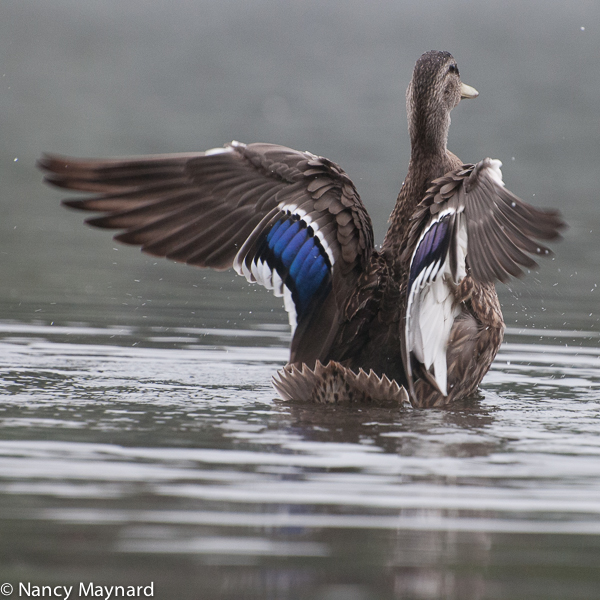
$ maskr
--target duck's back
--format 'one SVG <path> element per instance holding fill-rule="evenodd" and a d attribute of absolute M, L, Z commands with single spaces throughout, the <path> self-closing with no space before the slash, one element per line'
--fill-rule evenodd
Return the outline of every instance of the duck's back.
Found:
<path fill-rule="evenodd" d="M 461 166 L 463 162 L 449 150 L 442 155 L 422 161 L 412 161 L 390 218 L 390 225 L 381 249 L 373 252 L 369 265 L 357 283 L 356 289 L 349 298 L 344 317 L 326 360 L 334 360 L 355 371 L 359 369 L 372 370 L 379 375 L 386 375 L 408 388 L 408 382 L 402 354 L 402 330 L 406 308 L 410 264 L 406 257 L 412 249 L 407 248 L 409 228 L 416 209 L 435 179 Z M 502 318 L 496 292 L 492 284 L 480 289 L 491 301 L 496 318 Z M 427 405 L 440 399 L 439 390 L 429 385 L 419 384 L 420 394 L 426 396 Z M 456 389 L 452 396 L 461 392 L 458 386 L 452 386 Z M 462 333 L 463 326 L 458 334 L 461 340 L 465 337 Z M 481 378 L 473 384 L 469 388 L 476 388 Z M 503 337 L 500 333 L 498 345 Z M 493 360 L 495 351 L 489 361 Z"/>

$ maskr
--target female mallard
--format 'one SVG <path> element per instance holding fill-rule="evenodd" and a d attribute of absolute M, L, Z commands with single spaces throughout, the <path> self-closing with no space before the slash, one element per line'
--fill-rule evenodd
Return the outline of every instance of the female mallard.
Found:
<path fill-rule="evenodd" d="M 374 248 L 371 220 L 351 180 L 339 166 L 322 157 L 276 145 L 234 143 L 204 152 L 99 160 L 44 156 L 39 165 L 48 172 L 47 181 L 55 186 L 92 193 L 92 197 L 64 201 L 68 207 L 104 213 L 86 221 L 93 226 L 124 230 L 114 238 L 128 244 L 140 245 L 144 252 L 189 264 L 221 270 L 231 268 L 283 297 L 292 329 L 290 361 L 273 382 L 283 398 L 323 402 L 366 401 L 400 403 L 408 399 L 417 407 L 441 406 L 473 393 L 489 368 L 503 339 L 504 324 L 494 284 L 537 264 L 528 254 L 548 256 L 551 250 L 534 240 L 555 240 L 564 224 L 556 210 L 541 210 L 528 205 L 504 188 L 499 161 L 486 159 L 477 164 L 464 164 L 446 148 L 451 111 L 462 98 L 476 98 L 477 91 L 461 82 L 455 59 L 447 52 L 430 51 L 419 58 L 406 94 L 411 150 L 409 170 L 392 213 L 390 226 L 380 251 Z"/>

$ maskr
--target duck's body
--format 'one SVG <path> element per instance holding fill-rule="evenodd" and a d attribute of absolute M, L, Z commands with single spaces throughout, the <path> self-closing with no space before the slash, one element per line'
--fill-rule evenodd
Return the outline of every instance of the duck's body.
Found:
<path fill-rule="evenodd" d="M 450 112 L 463 97 L 475 97 L 478 92 L 461 83 L 454 58 L 447 52 L 428 52 L 419 59 L 406 96 L 412 152 L 408 173 L 390 218 L 390 226 L 380 251 L 374 248 L 371 221 L 350 179 L 338 166 L 324 158 L 274 145 L 236 143 L 209 152 L 98 161 L 45 157 L 39 162 L 53 185 L 96 193 L 95 197 L 65 202 L 68 206 L 105 213 L 87 222 L 100 227 L 124 229 L 115 239 L 140 246 L 148 253 L 200 266 L 221 269 L 229 267 L 283 296 L 293 330 L 290 361 L 273 383 L 284 398 L 322 402 L 365 401 L 400 403 L 409 398 L 413 406 L 440 406 L 474 393 L 493 360 L 503 338 L 504 322 L 493 282 L 522 274 L 518 265 L 529 266 L 536 264 L 525 252 L 542 255 L 550 252 L 533 239 L 555 239 L 563 224 L 557 212 L 531 208 L 503 188 L 498 162 L 487 159 L 476 165 L 465 165 L 446 148 Z"/>

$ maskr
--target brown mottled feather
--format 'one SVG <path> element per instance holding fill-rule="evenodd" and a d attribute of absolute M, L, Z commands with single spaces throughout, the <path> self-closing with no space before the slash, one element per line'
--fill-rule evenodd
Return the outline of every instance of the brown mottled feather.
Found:
<path fill-rule="evenodd" d="M 326 404 L 343 404 L 370 403 L 380 405 L 387 405 L 399 407 L 408 402 L 408 395 L 405 389 L 389 378 L 385 374 L 380 377 L 371 370 L 368 374 L 360 368 L 357 374 L 332 360 L 325 366 L 318 360 L 313 370 L 305 364 L 299 366 L 295 364 L 287 364 L 273 379 L 273 385 L 284 399 L 289 400 Z"/>
<path fill-rule="evenodd" d="M 542 256 L 552 256 L 551 251 L 534 239 L 555 240 L 560 239 L 560 230 L 564 228 L 564 223 L 557 210 L 538 209 L 525 203 L 490 177 L 491 159 L 487 158 L 476 165 L 464 165 L 440 178 L 434 180 L 426 195 L 414 213 L 403 260 L 408 260 L 429 217 L 453 204 L 466 214 L 469 245 L 469 265 L 476 280 L 482 283 L 506 282 L 512 277 L 520 277 L 524 274 L 519 265 L 531 268 L 538 264 L 524 252 Z"/>
<path fill-rule="evenodd" d="M 328 245 L 335 261 L 330 299 L 322 298 L 298 326 L 291 347 L 291 360 L 314 362 L 316 358 L 324 358 L 330 346 L 343 308 L 374 247 L 371 221 L 351 181 L 339 166 L 327 159 L 272 144 L 241 144 L 235 142 L 223 149 L 208 152 L 121 159 L 85 160 L 46 155 L 38 163 L 46 173 L 47 182 L 62 188 L 94 193 L 91 197 L 64 201 L 65 205 L 81 210 L 103 213 L 86 221 L 92 226 L 121 230 L 114 239 L 127 244 L 139 245 L 144 252 L 193 265 L 221 270 L 230 268 L 240 249 L 244 248 L 242 259 L 249 265 L 254 258 L 261 233 L 270 226 L 282 207 L 297 206 L 308 214 Z M 311 333 L 314 326 L 321 332 L 318 338 Z"/>

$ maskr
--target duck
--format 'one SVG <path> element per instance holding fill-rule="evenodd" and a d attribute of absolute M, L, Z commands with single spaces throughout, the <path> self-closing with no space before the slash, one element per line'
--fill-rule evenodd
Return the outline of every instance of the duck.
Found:
<path fill-rule="evenodd" d="M 65 207 L 96 213 L 85 222 L 94 227 L 118 230 L 113 239 L 140 247 L 144 253 L 204 268 L 234 271 L 282 297 L 292 331 L 289 362 L 273 377 L 273 385 L 283 400 L 329 404 L 374 404 L 420 408 L 443 407 L 476 393 L 502 342 L 505 326 L 495 286 L 537 266 L 535 258 L 553 255 L 543 242 L 556 241 L 566 226 L 558 210 L 533 207 L 505 189 L 499 160 L 486 158 L 476 163 L 464 163 L 447 148 L 450 114 L 462 99 L 475 99 L 479 92 L 462 82 L 455 58 L 447 51 L 429 51 L 418 58 L 405 96 L 412 156 L 394 207 L 383 243 L 376 248 L 371 219 L 351 179 L 340 166 L 326 158 L 274 144 L 233 142 L 207 151 L 105 159 L 81 159 L 45 153 L 38 162 L 47 183 L 66 190 L 84 192 L 85 196 L 63 200 Z"/>

